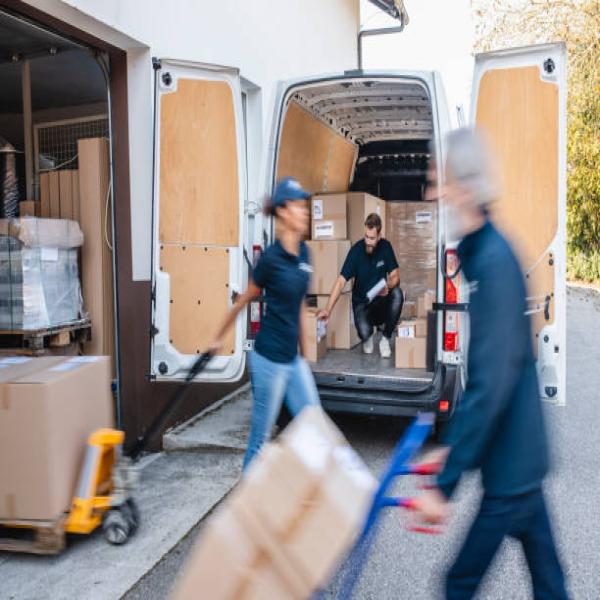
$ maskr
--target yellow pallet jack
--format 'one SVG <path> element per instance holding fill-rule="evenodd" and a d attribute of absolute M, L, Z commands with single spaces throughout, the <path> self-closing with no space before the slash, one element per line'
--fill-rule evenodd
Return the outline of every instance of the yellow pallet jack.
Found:
<path fill-rule="evenodd" d="M 168 418 L 184 398 L 194 379 L 206 366 L 212 357 L 208 352 L 198 357 L 190 369 L 184 381 L 172 398 L 142 436 L 138 439 L 129 451 L 123 453 L 124 432 L 113 429 L 100 429 L 92 433 L 89 438 L 85 457 L 76 493 L 64 523 L 65 533 L 89 534 L 101 525 L 107 542 L 117 545 L 124 544 L 137 530 L 140 520 L 140 513 L 132 494 L 139 485 L 140 473 L 137 460 L 148 444 L 166 423 Z"/>

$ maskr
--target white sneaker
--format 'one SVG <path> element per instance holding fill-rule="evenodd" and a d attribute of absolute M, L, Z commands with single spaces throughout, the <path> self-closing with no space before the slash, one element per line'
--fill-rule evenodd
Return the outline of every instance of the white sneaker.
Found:
<path fill-rule="evenodd" d="M 368 338 L 364 343 L 363 341 L 363 353 L 368 354 L 372 354 L 374 350 L 374 345 L 373 334 L 372 336 Z"/>
<path fill-rule="evenodd" d="M 380 341 L 379 343 L 379 347 L 380 353 L 382 358 L 390 358 L 391 356 L 391 349 L 389 339 L 384 336 L 382 336 Z"/>

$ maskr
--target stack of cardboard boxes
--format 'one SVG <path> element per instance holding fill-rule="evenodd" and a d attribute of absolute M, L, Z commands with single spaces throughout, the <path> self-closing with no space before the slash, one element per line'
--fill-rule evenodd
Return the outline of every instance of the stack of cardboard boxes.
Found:
<path fill-rule="evenodd" d="M 395 353 L 396 368 L 408 368 L 423 369 L 428 367 L 427 361 L 428 329 L 428 316 L 432 309 L 435 296 L 433 292 L 427 291 L 418 298 L 416 309 L 416 319 L 414 314 L 410 316 L 403 309 L 403 318 L 399 324 L 397 330 Z M 408 313 L 413 312 L 410 307 Z"/>
<path fill-rule="evenodd" d="M 314 303 L 319 310 L 326 307 L 331 290 L 340 272 L 345 259 L 352 245 L 364 236 L 364 221 L 369 213 L 379 213 L 385 228 L 385 201 L 365 193 L 316 194 L 311 201 L 311 240 L 307 242 L 311 255 L 313 270 L 309 294 L 315 296 Z M 327 349 L 350 349 L 360 342 L 354 325 L 351 298 L 351 282 L 347 283 L 327 326 Z"/>
<path fill-rule="evenodd" d="M 187 600 L 201 596 L 215 600 L 242 600 L 271 598 L 281 600 L 307 598 L 327 581 L 356 540 L 362 528 L 376 488 L 375 480 L 360 458 L 347 443 L 339 431 L 319 407 L 309 407 L 304 410 L 274 443 L 267 445 L 256 459 L 237 488 L 208 524 L 191 556 L 175 591 L 175 600 Z"/>

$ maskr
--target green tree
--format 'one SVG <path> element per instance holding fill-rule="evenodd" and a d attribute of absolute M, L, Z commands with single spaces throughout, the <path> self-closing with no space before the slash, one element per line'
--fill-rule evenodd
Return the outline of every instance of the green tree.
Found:
<path fill-rule="evenodd" d="M 600 0 L 472 0 L 475 31 L 475 52 L 486 51 L 506 47 L 558 41 L 566 41 L 568 53 L 568 89 L 567 178 L 569 273 L 570 278 L 592 281 L 600 280 Z"/>

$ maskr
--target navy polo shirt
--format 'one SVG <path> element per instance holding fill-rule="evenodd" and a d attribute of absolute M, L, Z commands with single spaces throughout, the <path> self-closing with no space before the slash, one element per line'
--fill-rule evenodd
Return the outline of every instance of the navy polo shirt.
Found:
<path fill-rule="evenodd" d="M 288 253 L 278 240 L 268 248 L 258 262 L 253 272 L 253 281 L 264 290 L 266 309 L 261 322 L 261 326 L 255 342 L 255 351 L 269 360 L 280 363 L 288 363 L 294 360 L 298 352 L 300 310 L 302 302 L 307 292 L 312 269 L 310 265 L 308 250 L 304 242 L 300 242 L 300 252 L 298 256 Z"/>
<path fill-rule="evenodd" d="M 380 239 L 376 246 L 371 254 L 367 253 L 364 239 L 352 245 L 341 270 L 341 275 L 347 280 L 354 278 L 352 297 L 353 305 L 368 302 L 367 293 L 381 278 L 386 279 L 387 275 L 399 267 L 391 243 L 385 239 Z"/>

